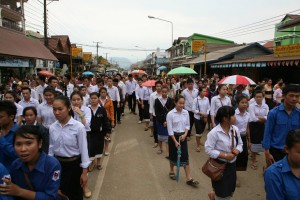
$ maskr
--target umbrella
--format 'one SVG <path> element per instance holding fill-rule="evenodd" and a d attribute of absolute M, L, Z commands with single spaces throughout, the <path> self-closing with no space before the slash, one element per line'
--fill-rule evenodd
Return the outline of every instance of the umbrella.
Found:
<path fill-rule="evenodd" d="M 141 85 L 144 86 L 150 87 L 155 86 L 155 82 L 157 81 L 154 80 L 149 80 L 145 82 Z"/>
<path fill-rule="evenodd" d="M 220 84 L 226 84 L 243 85 L 256 85 L 256 83 L 252 80 L 249 78 L 245 76 L 237 75 L 231 75 L 233 76 L 229 76 L 224 78 L 217 83 Z"/>
<path fill-rule="evenodd" d="M 177 152 L 177 164 L 176 179 L 177 183 L 179 180 L 180 164 L 181 166 L 180 162 L 181 158 L 181 151 L 180 142 L 180 138 L 179 141 L 179 146 Z"/>
<path fill-rule="evenodd" d="M 167 70 L 167 67 L 165 66 L 161 66 L 157 68 L 159 69 L 158 70 L 162 71 Z"/>
<path fill-rule="evenodd" d="M 134 70 L 130 73 L 135 74 L 145 74 L 147 73 L 143 70 Z"/>
<path fill-rule="evenodd" d="M 185 67 L 180 67 L 173 69 L 169 72 L 168 72 L 167 76 L 168 75 L 179 75 L 183 74 L 181 75 L 186 74 L 196 74 L 198 73 L 193 70 L 193 69 Z"/>
<path fill-rule="evenodd" d="M 51 72 L 47 70 L 42 70 L 38 72 L 38 75 L 50 77 L 55 75 Z"/>
<path fill-rule="evenodd" d="M 94 73 L 90 71 L 86 71 L 82 73 L 84 74 L 82 75 L 93 75 L 94 77 Z"/>

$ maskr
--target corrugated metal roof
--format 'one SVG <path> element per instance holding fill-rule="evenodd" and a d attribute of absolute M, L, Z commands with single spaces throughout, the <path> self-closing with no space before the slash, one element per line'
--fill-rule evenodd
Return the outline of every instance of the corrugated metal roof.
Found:
<path fill-rule="evenodd" d="M 0 54 L 2 54 L 20 57 L 33 58 L 48 60 L 57 61 L 57 59 L 43 44 L 43 43 L 36 39 L 32 39 L 27 37 L 21 33 L 19 33 L 3 28 L 0 27 Z"/>

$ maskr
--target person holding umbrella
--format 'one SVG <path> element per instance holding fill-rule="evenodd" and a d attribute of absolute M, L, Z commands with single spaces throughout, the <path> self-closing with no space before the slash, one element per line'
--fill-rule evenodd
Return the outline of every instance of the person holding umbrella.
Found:
<path fill-rule="evenodd" d="M 177 151 L 180 146 L 181 149 L 180 165 L 184 167 L 185 172 L 186 176 L 186 184 L 196 187 L 200 183 L 193 179 L 191 175 L 189 164 L 189 159 L 187 141 L 188 130 L 190 129 L 190 125 L 189 114 L 184 108 L 185 100 L 183 96 L 175 96 L 175 108 L 170 111 L 167 115 L 167 126 L 169 137 L 168 142 L 169 148 L 169 152 L 170 168 L 169 177 L 173 180 L 177 180 L 174 171 L 174 167 L 177 163 L 178 154 Z"/>

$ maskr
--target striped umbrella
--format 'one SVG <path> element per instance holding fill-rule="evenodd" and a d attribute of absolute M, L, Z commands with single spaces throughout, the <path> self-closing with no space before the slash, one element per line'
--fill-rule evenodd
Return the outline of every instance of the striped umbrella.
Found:
<path fill-rule="evenodd" d="M 226 84 L 243 85 L 256 85 L 256 83 L 252 80 L 249 78 L 245 76 L 237 75 L 231 75 L 233 76 L 229 76 L 222 79 L 217 83 L 220 84 Z"/>

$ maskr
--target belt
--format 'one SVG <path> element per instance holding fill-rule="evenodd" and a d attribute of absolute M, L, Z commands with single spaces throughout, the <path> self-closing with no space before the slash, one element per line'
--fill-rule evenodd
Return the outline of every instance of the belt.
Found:
<path fill-rule="evenodd" d="M 76 155 L 78 156 L 68 157 L 55 156 L 56 159 L 62 162 L 70 162 L 80 159 L 81 156 L 80 155 Z"/>
<path fill-rule="evenodd" d="M 174 132 L 174 135 L 179 135 L 179 136 L 184 134 L 184 132 Z"/>

